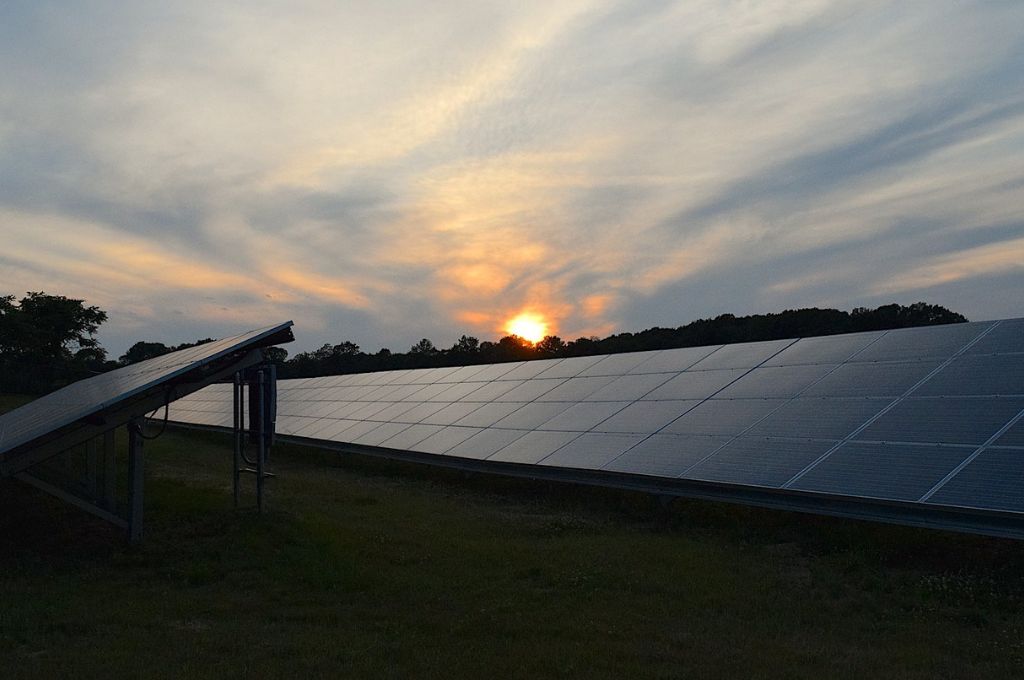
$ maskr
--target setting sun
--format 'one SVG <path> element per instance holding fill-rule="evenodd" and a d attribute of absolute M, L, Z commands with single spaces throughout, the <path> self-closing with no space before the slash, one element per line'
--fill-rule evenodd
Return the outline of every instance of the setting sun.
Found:
<path fill-rule="evenodd" d="M 547 335 L 548 325 L 540 315 L 531 313 L 522 313 L 512 319 L 506 324 L 505 329 L 508 333 L 512 334 L 524 339 L 533 344 L 537 343 Z"/>

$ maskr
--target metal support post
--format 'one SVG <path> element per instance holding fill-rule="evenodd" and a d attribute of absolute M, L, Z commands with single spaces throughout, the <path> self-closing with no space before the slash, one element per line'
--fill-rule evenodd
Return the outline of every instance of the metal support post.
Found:
<path fill-rule="evenodd" d="M 258 451 L 256 476 L 257 482 L 257 498 L 258 512 L 262 514 L 265 510 L 264 488 L 267 451 L 267 414 L 265 401 L 267 392 L 266 375 L 263 370 L 257 370 L 257 376 L 259 397 L 259 419 L 257 435 L 258 439 Z"/>
<path fill-rule="evenodd" d="M 116 482 L 117 478 L 115 452 L 115 430 L 111 429 L 103 433 L 103 487 L 102 504 L 105 509 L 114 513 L 116 509 Z"/>
<path fill-rule="evenodd" d="M 238 509 L 240 497 L 240 478 L 243 459 L 242 448 L 244 444 L 244 385 L 241 372 L 235 372 L 233 379 L 233 397 L 234 455 L 233 478 L 233 491 L 234 507 Z"/>
<path fill-rule="evenodd" d="M 99 443 L 97 439 L 93 438 L 86 443 L 86 472 L 85 481 L 87 494 L 89 498 L 98 504 L 101 504 L 100 474 L 99 455 Z"/>
<path fill-rule="evenodd" d="M 136 543 L 141 540 L 143 528 L 144 473 L 143 464 L 143 439 L 141 435 L 142 420 L 137 418 L 131 420 L 128 424 L 129 441 L 128 446 L 129 487 L 128 492 L 128 538 L 130 543 Z"/>

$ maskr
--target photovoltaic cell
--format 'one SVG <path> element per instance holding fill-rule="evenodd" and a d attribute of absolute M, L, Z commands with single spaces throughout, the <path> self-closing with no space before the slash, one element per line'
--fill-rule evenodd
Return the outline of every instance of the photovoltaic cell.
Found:
<path fill-rule="evenodd" d="M 694 365 L 692 370 L 734 369 L 739 368 L 753 368 L 764 362 L 794 342 L 790 340 L 747 343 L 743 343 L 723 346 Z"/>
<path fill-rule="evenodd" d="M 573 404 L 551 419 L 539 426 L 539 430 L 560 430 L 581 432 L 589 430 L 629 404 L 625 402 L 585 402 Z"/>
<path fill-rule="evenodd" d="M 808 397 L 794 399 L 786 402 L 778 409 L 753 426 L 746 434 L 755 437 L 795 437 L 840 440 L 851 434 L 861 425 L 892 403 L 889 398 L 864 398 L 844 399 Z"/>
<path fill-rule="evenodd" d="M 521 430 L 485 429 L 449 450 L 448 455 L 470 458 L 485 459 L 519 438 L 524 436 L 525 432 Z"/>
<path fill-rule="evenodd" d="M 535 429 L 570 407 L 572 403 L 544 402 L 537 403 L 521 404 L 517 410 L 495 423 L 495 427 L 518 429 Z"/>
<path fill-rule="evenodd" d="M 468 402 L 457 402 L 457 403 L 446 405 L 440 410 L 424 418 L 421 422 L 425 424 L 431 424 L 450 425 L 472 413 L 481 405 Z"/>
<path fill-rule="evenodd" d="M 375 428 L 363 434 L 354 440 L 354 443 L 375 446 L 379 445 L 386 440 L 412 426 L 411 425 L 400 423 L 381 423 Z"/>
<path fill-rule="evenodd" d="M 386 421 L 405 422 L 410 421 L 402 421 L 401 417 L 416 407 L 416 405 L 408 402 L 401 402 L 397 403 L 393 403 L 375 414 L 375 419 Z M 340 417 L 345 417 L 346 414 L 342 413 Z"/>
<path fill-rule="evenodd" d="M 1001 321 L 997 326 L 987 333 L 976 343 L 966 350 L 964 354 L 1019 353 L 1023 351 L 1022 338 L 1024 338 L 1024 319 Z"/>
<path fill-rule="evenodd" d="M 586 397 L 586 401 L 635 401 L 643 397 L 667 381 L 670 376 L 665 374 L 640 374 L 621 376 Z"/>
<path fill-rule="evenodd" d="M 1020 420 L 1012 426 L 1001 436 L 996 440 L 995 445 L 1002 446 L 1007 446 L 1024 447 L 1024 420 Z"/>
<path fill-rule="evenodd" d="M 532 401 L 546 396 L 561 385 L 563 381 L 556 379 L 538 379 L 529 380 L 522 383 L 502 394 L 496 398 L 497 401 L 518 402 L 523 402 Z"/>
<path fill-rule="evenodd" d="M 579 436 L 579 433 L 572 432 L 540 431 L 535 431 L 527 433 L 509 444 L 490 456 L 488 460 L 523 463 L 536 463 Z"/>
<path fill-rule="evenodd" d="M 425 386 L 419 391 L 402 400 L 405 401 L 446 401 L 439 397 L 440 394 L 450 389 L 451 385 L 444 383 L 434 383 Z"/>
<path fill-rule="evenodd" d="M 724 400 L 713 399 L 703 402 L 666 427 L 663 432 L 673 434 L 724 435 L 738 435 L 783 404 L 783 400 L 748 399 Z"/>
<path fill-rule="evenodd" d="M 1024 395 L 1024 353 L 1012 355 L 968 355 L 956 358 L 952 362 L 915 391 L 914 396 L 985 395 Z"/>
<path fill-rule="evenodd" d="M 639 433 L 646 434 L 659 431 L 701 402 L 697 400 L 674 400 L 670 401 L 640 402 L 631 404 L 599 424 L 594 429 L 601 432 L 618 433 Z"/>
<path fill-rule="evenodd" d="M 956 506 L 992 509 L 1015 512 L 1024 512 L 1024 449 L 986 449 L 932 496 L 927 502 Z"/>
<path fill-rule="evenodd" d="M 907 501 L 916 501 L 968 456 L 972 450 L 962 448 L 900 444 L 880 444 L 854 442 L 843 445 L 797 481 L 791 488 L 803 490 L 863 497 Z"/>
<path fill-rule="evenodd" d="M 723 389 L 716 397 L 723 398 L 776 398 L 795 397 L 835 369 L 837 365 L 821 364 L 762 367 L 754 369 Z"/>
<path fill-rule="evenodd" d="M 476 376 L 489 367 L 487 364 L 479 365 L 463 366 L 449 376 L 449 382 L 457 383 L 471 380 L 477 382 L 481 382 Z"/>
<path fill-rule="evenodd" d="M 649 358 L 636 366 L 628 372 L 632 374 L 651 373 L 670 373 L 683 371 L 688 369 L 696 363 L 721 347 L 717 346 L 693 347 L 665 350 L 655 353 Z"/>
<path fill-rule="evenodd" d="M 435 400 L 439 401 L 452 402 L 462 400 L 484 385 L 484 383 L 467 382 L 463 383 L 449 385 L 447 389 L 437 395 Z"/>
<path fill-rule="evenodd" d="M 642 440 L 643 436 L 633 435 L 606 435 L 584 434 L 561 448 L 540 462 L 543 465 L 590 469 L 599 469 Z"/>
<path fill-rule="evenodd" d="M 905 329 L 890 331 L 855 357 L 853 361 L 889 361 L 909 359 L 944 358 L 951 356 L 981 335 L 992 324 L 986 323 L 956 324 Z"/>
<path fill-rule="evenodd" d="M 570 378 L 539 395 L 539 401 L 553 401 L 558 402 L 582 400 L 612 382 L 616 378 L 607 376 L 600 377 L 584 377 Z"/>
<path fill-rule="evenodd" d="M 883 335 L 882 331 L 807 338 L 804 338 L 788 347 L 765 362 L 765 366 L 791 366 L 805 364 L 838 364 L 846 361 L 870 345 Z"/>
<path fill-rule="evenodd" d="M 505 363 L 503 364 L 494 364 L 485 366 L 483 370 L 473 375 L 472 380 L 478 382 L 482 381 L 487 382 L 496 380 L 504 376 L 516 367 L 516 363 Z"/>
<path fill-rule="evenodd" d="M 599 361 L 588 367 L 579 374 L 581 377 L 592 376 L 620 376 L 646 361 L 652 358 L 653 352 L 637 352 L 608 355 L 604 357 Z"/>
<path fill-rule="evenodd" d="M 523 381 L 513 380 L 508 381 L 497 381 L 481 384 L 481 386 L 460 399 L 460 401 L 482 403 L 487 403 L 495 400 L 519 385 L 523 384 Z"/>
<path fill-rule="evenodd" d="M 833 446 L 837 442 L 802 440 L 774 440 L 762 438 L 742 437 L 730 442 L 684 474 L 688 478 L 778 488 Z"/>
<path fill-rule="evenodd" d="M 552 359 L 550 360 L 540 360 L 520 362 L 511 370 L 501 377 L 503 380 L 514 379 L 526 380 L 535 377 L 564 360 L 560 359 Z"/>
<path fill-rule="evenodd" d="M 437 454 L 445 453 L 450 449 L 482 431 L 480 428 L 455 426 L 448 426 L 424 439 L 411 447 L 411 450 Z"/>
<path fill-rule="evenodd" d="M 418 423 L 447 406 L 442 403 L 422 403 L 416 405 L 399 415 L 395 417 L 395 421 L 407 423 Z"/>
<path fill-rule="evenodd" d="M 537 376 L 541 378 L 568 378 L 576 376 L 592 365 L 600 361 L 604 357 L 598 356 L 587 356 L 585 357 L 573 357 L 564 359 L 557 364 L 552 366 Z"/>
<path fill-rule="evenodd" d="M 902 395 L 940 366 L 940 361 L 910 361 L 906 362 L 864 363 L 843 364 L 816 383 L 808 387 L 802 396 L 865 397 L 897 397 Z"/>
<path fill-rule="evenodd" d="M 651 435 L 606 465 L 605 469 L 618 472 L 675 478 L 726 443 L 729 439 L 723 437 L 663 435 Z"/>
<path fill-rule="evenodd" d="M 416 445 L 430 436 L 442 430 L 444 426 L 436 425 L 419 424 L 410 426 L 406 429 L 399 432 L 382 443 L 383 447 L 402 450 L 410 450 Z"/>
<path fill-rule="evenodd" d="M 861 440 L 894 441 L 981 445 L 1012 418 L 1024 408 L 1024 398 L 953 398 L 932 398 L 908 399 L 898 404 L 875 421 L 856 437 Z"/>
<path fill-rule="evenodd" d="M 493 425 L 498 421 L 519 409 L 523 405 L 518 403 L 513 403 L 497 402 L 499 403 L 482 404 L 475 410 L 457 421 L 456 424 L 465 426 L 488 427 Z"/>
<path fill-rule="evenodd" d="M 351 427 L 365 421 L 356 421 L 343 419 L 335 421 L 333 424 L 327 425 L 322 429 L 316 432 L 317 437 L 325 440 L 334 441 L 338 441 L 338 438 Z M 286 434 L 279 429 L 279 433 Z"/>
<path fill-rule="evenodd" d="M 710 397 L 748 372 L 744 369 L 728 370 L 686 371 L 669 380 L 643 397 L 646 400 L 661 400 L 704 399 Z"/>

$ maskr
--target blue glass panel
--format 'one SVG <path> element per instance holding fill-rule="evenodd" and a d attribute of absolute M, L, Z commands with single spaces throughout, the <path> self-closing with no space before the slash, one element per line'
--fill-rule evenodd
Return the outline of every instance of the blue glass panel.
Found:
<path fill-rule="evenodd" d="M 970 448 L 947 447 L 895 444 L 874 444 L 855 442 L 843 445 L 797 481 L 791 488 L 832 494 L 904 501 L 916 501 L 973 452 Z"/>

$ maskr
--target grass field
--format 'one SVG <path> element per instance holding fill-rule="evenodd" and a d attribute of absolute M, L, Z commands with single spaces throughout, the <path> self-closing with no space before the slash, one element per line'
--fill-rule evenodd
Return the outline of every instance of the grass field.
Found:
<path fill-rule="evenodd" d="M 171 431 L 147 446 L 146 540 L 139 548 L 125 545 L 118 530 L 10 480 L 0 481 L 0 665 L 3 678 L 114 677 L 676 678 L 1021 678 L 1024 667 L 1024 544 L 990 539 L 698 502 L 676 501 L 668 505 L 639 494 L 486 477 L 287 446 L 274 449 L 269 515 L 230 507 L 230 438 L 210 433 Z"/>

